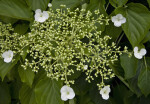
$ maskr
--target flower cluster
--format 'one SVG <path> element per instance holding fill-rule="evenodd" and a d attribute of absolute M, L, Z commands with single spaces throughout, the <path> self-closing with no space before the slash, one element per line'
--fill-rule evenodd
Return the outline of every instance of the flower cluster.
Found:
<path fill-rule="evenodd" d="M 53 79 L 59 79 L 64 80 L 65 84 L 68 85 L 71 83 L 73 84 L 75 82 L 72 80 L 68 80 L 67 77 L 73 74 L 74 70 L 83 71 L 87 76 L 86 80 L 89 82 L 94 79 L 94 77 L 102 76 L 102 83 L 98 85 L 100 89 L 104 86 L 104 80 L 114 77 L 114 73 L 112 71 L 109 67 L 109 63 L 118 60 L 118 54 L 122 54 L 119 47 L 118 49 L 114 43 L 108 46 L 108 42 L 111 38 L 108 36 L 101 36 L 101 31 L 99 31 L 99 25 L 107 25 L 109 20 L 102 15 L 100 15 L 98 10 L 96 10 L 94 15 L 98 15 L 94 17 L 92 16 L 92 12 L 88 11 L 85 16 L 84 9 L 81 10 L 77 9 L 72 13 L 68 8 L 64 10 L 62 9 L 56 9 L 57 14 L 51 9 L 47 13 L 49 14 L 49 18 L 45 22 L 41 23 L 40 21 L 35 21 L 32 29 L 28 36 L 29 41 L 30 45 L 30 50 L 28 50 L 30 57 L 25 60 L 25 64 L 21 66 L 25 68 L 30 67 L 34 70 L 32 71 L 38 72 L 39 68 L 43 69 L 47 72 L 47 76 Z"/>
<path fill-rule="evenodd" d="M 0 21 L 0 58 L 4 58 L 4 62 L 8 63 L 12 61 L 13 57 L 18 54 L 22 55 L 24 54 L 23 49 L 29 44 L 25 44 L 28 43 L 25 35 L 18 34 L 13 32 L 14 30 L 10 24 L 2 24 Z"/>
<path fill-rule="evenodd" d="M 33 69 L 34 72 L 38 72 L 40 68 L 40 70 L 45 70 L 47 73 L 47 77 L 58 80 L 59 79 L 63 80 L 66 85 L 74 84 L 74 80 L 69 80 L 68 77 L 73 74 L 75 70 L 84 72 L 87 76 L 86 80 L 90 83 L 95 77 L 101 77 L 101 83 L 97 84 L 100 90 L 105 86 L 104 80 L 110 79 L 110 78 L 114 77 L 114 73 L 113 73 L 111 68 L 109 68 L 109 64 L 114 62 L 114 61 L 118 60 L 118 55 L 120 55 L 124 52 L 128 52 L 127 51 L 126 47 L 124 51 L 120 51 L 120 47 L 117 48 L 114 42 L 112 44 L 108 44 L 110 37 L 106 35 L 101 37 L 101 32 L 99 27 L 102 25 L 108 25 L 109 19 L 105 18 L 97 9 L 93 14 L 89 10 L 86 14 L 84 9 L 79 10 L 78 8 L 72 12 L 69 8 L 57 9 L 55 13 L 50 7 L 49 11 L 42 11 L 38 8 L 35 12 L 35 20 L 32 27 L 31 32 L 26 35 L 18 35 L 17 33 L 13 33 L 11 36 L 9 31 L 14 29 L 4 27 L 4 32 L 0 34 L 1 43 L 0 47 L 2 51 L 1 52 L 2 56 L 6 62 L 11 61 L 12 57 L 12 53 L 7 52 L 8 50 L 12 50 L 14 54 L 20 53 L 21 56 L 23 53 L 23 49 L 27 46 L 30 48 L 27 50 L 28 56 L 25 60 L 25 62 L 22 66 L 25 70 L 29 67 Z M 63 99 L 69 99 L 68 97 Z"/>

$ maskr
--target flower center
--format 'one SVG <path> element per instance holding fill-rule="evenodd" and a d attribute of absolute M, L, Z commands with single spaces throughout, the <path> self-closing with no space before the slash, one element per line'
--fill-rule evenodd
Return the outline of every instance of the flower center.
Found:
<path fill-rule="evenodd" d="M 40 17 L 43 17 L 42 13 L 41 15 L 40 13 Z"/>
<path fill-rule="evenodd" d="M 106 92 L 108 91 L 104 90 L 104 94 L 108 93 Z"/>
<path fill-rule="evenodd" d="M 67 95 L 69 95 L 69 92 L 67 92 Z"/>

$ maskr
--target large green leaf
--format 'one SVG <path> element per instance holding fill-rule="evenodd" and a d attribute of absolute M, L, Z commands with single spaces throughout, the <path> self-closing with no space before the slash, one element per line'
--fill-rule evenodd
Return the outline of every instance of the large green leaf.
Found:
<path fill-rule="evenodd" d="M 120 26 L 119 28 L 114 26 L 115 25 L 111 22 L 110 24 L 105 27 L 105 31 L 101 34 L 106 35 L 106 34 L 109 35 L 112 39 L 109 41 L 113 42 L 111 41 L 115 42 L 121 33 L 122 32 L 122 28 Z"/>
<path fill-rule="evenodd" d="M 35 74 L 34 73 L 31 68 L 29 68 L 25 70 L 24 71 L 23 67 L 20 66 L 18 69 L 19 74 L 21 79 L 21 81 L 25 83 L 31 87 L 34 79 Z"/>
<path fill-rule="evenodd" d="M 134 76 L 135 76 L 138 64 L 138 60 L 133 56 L 132 57 L 128 57 L 128 55 L 126 54 L 122 54 L 120 58 L 121 62 L 121 66 L 123 67 L 125 74 L 125 78 L 128 79 L 133 77 Z"/>
<path fill-rule="evenodd" d="M 60 8 L 60 5 L 66 5 L 67 9 L 68 8 L 74 9 L 72 8 L 79 6 L 77 5 L 81 5 L 79 4 L 83 1 L 81 0 L 53 0 L 52 3 L 52 7 L 54 10 Z"/>
<path fill-rule="evenodd" d="M 63 104 L 63 101 L 61 99 L 60 90 L 62 85 L 61 82 L 49 79 L 50 78 L 47 78 L 40 80 L 35 87 L 35 95 L 37 103 L 38 104 Z"/>
<path fill-rule="evenodd" d="M 142 95 L 140 88 L 138 86 L 138 81 L 139 73 L 140 75 L 142 68 L 143 70 L 143 64 L 142 60 L 139 60 L 136 74 L 133 78 L 127 79 L 127 81 L 129 85 L 130 90 L 135 93 L 138 97 Z"/>
<path fill-rule="evenodd" d="M 19 98 L 21 102 L 21 104 L 37 104 L 35 98 L 34 89 L 29 87 L 30 86 L 28 86 L 24 84 L 20 90 L 19 97 Z"/>
<path fill-rule="evenodd" d="M 145 38 L 141 41 L 141 43 L 145 43 L 150 40 L 150 31 L 146 34 Z"/>
<path fill-rule="evenodd" d="M 116 8 L 117 7 L 121 7 L 126 4 L 128 0 L 109 0 L 110 4 Z"/>
<path fill-rule="evenodd" d="M 126 23 L 122 25 L 123 27 L 123 29 L 128 39 L 132 45 L 133 47 L 138 46 L 143 39 L 144 39 L 150 28 L 150 13 L 149 11 L 144 5 L 136 3 L 131 3 L 126 6 L 128 7 L 123 8 L 119 8 L 116 10 L 116 14 L 120 13 L 124 15 L 126 17 L 127 21 Z"/>
<path fill-rule="evenodd" d="M 48 8 L 48 2 L 49 4 L 50 0 L 26 0 L 27 3 L 32 9 L 33 10 L 39 9 L 46 10 L 47 6 Z M 54 0 L 54 1 L 55 1 L 56 0 Z"/>
<path fill-rule="evenodd" d="M 16 60 L 14 61 L 15 62 L 5 63 L 3 59 L 0 59 L 0 76 L 2 79 L 3 80 L 6 75 L 17 63 L 20 57 L 18 56 L 17 55 L 14 59 Z"/>
<path fill-rule="evenodd" d="M 1 21 L 5 23 L 9 23 L 13 24 L 19 20 L 9 17 L 0 15 L 0 21 Z"/>
<path fill-rule="evenodd" d="M 147 1 L 149 5 L 150 8 L 150 0 L 147 0 Z"/>
<path fill-rule="evenodd" d="M 26 5 L 24 1 L 18 0 L 0 0 L 0 15 L 6 16 L 18 19 L 27 20 L 29 20 L 29 22 L 32 18 L 32 13 L 28 6 Z"/>
<path fill-rule="evenodd" d="M 9 91 L 8 84 L 2 83 L 0 83 L 0 104 L 10 104 L 11 100 L 11 97 Z"/>
<path fill-rule="evenodd" d="M 150 67 L 146 67 L 149 69 L 144 68 L 142 69 L 138 79 L 138 85 L 144 95 L 147 96 L 149 93 L 150 95 L 150 82 L 149 84 L 150 80 Z"/>
<path fill-rule="evenodd" d="M 29 27 L 29 24 L 27 23 L 19 23 L 21 24 L 17 24 L 14 29 L 14 32 L 22 35 L 26 33 Z"/>
<path fill-rule="evenodd" d="M 106 4 L 105 0 L 90 0 L 90 2 L 87 6 L 87 10 L 93 11 L 99 9 L 101 14 L 107 15 L 106 11 L 105 10 L 105 2 Z"/>

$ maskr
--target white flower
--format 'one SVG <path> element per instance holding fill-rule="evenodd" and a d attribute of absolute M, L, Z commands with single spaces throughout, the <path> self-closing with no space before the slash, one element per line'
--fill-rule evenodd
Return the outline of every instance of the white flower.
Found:
<path fill-rule="evenodd" d="M 86 71 L 88 69 L 88 65 L 85 65 L 84 68 Z"/>
<path fill-rule="evenodd" d="M 52 7 L 52 4 L 50 3 L 48 3 L 48 7 Z"/>
<path fill-rule="evenodd" d="M 139 52 L 138 49 L 138 47 L 134 47 L 134 56 L 139 59 L 143 59 L 141 58 L 147 53 L 146 49 L 142 48 Z"/>
<path fill-rule="evenodd" d="M 122 24 L 126 22 L 126 18 L 121 15 L 123 14 L 117 14 L 115 17 L 114 15 L 111 19 L 113 23 L 114 21 L 114 25 L 117 27 L 120 27 Z"/>
<path fill-rule="evenodd" d="M 7 51 L 5 51 L 2 55 L 3 59 L 4 57 L 4 62 L 8 63 L 11 62 L 11 61 L 13 57 L 13 51 L 9 50 Z"/>
<path fill-rule="evenodd" d="M 110 86 L 106 86 L 100 90 L 100 94 L 101 94 L 103 99 L 107 100 L 109 98 L 109 94 L 111 90 L 110 91 Z"/>
<path fill-rule="evenodd" d="M 39 9 L 38 8 L 35 12 L 35 16 L 33 17 L 35 17 L 35 21 L 39 22 L 43 22 L 47 20 L 49 17 L 49 13 L 48 15 L 47 11 L 40 12 L 42 11 Z"/>
<path fill-rule="evenodd" d="M 60 93 L 61 91 L 61 99 L 65 101 L 67 101 L 69 99 L 73 99 L 75 96 L 74 90 L 70 87 L 69 87 L 66 85 L 65 85 L 61 88 Z"/>

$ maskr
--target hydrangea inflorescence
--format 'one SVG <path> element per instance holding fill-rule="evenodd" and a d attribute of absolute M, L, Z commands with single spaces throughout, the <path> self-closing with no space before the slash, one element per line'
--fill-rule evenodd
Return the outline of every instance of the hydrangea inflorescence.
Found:
<path fill-rule="evenodd" d="M 24 51 L 23 53 L 23 50 L 27 44 L 25 44 L 29 42 L 25 39 L 26 37 L 25 35 L 17 34 L 19 33 L 14 33 L 14 29 L 12 28 L 11 24 L 2 24 L 0 21 L 0 55 L 1 53 L 0 57 L 2 58 L 4 56 L 4 52 L 10 51 L 15 55 L 19 54 L 22 55 L 23 55 Z"/>
<path fill-rule="evenodd" d="M 84 9 L 81 10 L 77 9 L 73 12 L 68 8 L 57 9 L 55 13 L 50 7 L 50 10 L 48 11 L 49 17 L 46 21 L 42 23 L 35 21 L 33 24 L 31 31 L 26 38 L 22 36 L 15 35 L 11 35 L 16 37 L 12 39 L 19 39 L 21 45 L 15 46 L 16 48 L 20 47 L 18 49 L 14 49 L 20 51 L 20 48 L 24 46 L 29 45 L 29 50 L 26 52 L 30 55 L 25 60 L 25 64 L 22 65 L 23 68 L 26 69 L 31 66 L 34 72 L 38 72 L 39 69 L 43 69 L 47 72 L 47 76 L 53 79 L 59 79 L 63 80 L 66 85 L 74 84 L 74 80 L 67 79 L 67 77 L 73 74 L 75 70 L 86 72 L 85 73 L 87 76 L 86 80 L 90 83 L 95 77 L 101 76 L 101 82 L 102 83 L 98 84 L 100 90 L 104 85 L 104 79 L 106 80 L 110 78 L 114 77 L 114 73 L 112 71 L 109 67 L 109 63 L 118 60 L 118 54 L 122 54 L 122 52 L 127 52 L 127 49 L 120 51 L 120 46 L 118 49 L 114 43 L 108 46 L 108 42 L 111 38 L 106 35 L 102 37 L 101 32 L 98 28 L 101 25 L 108 25 L 109 19 L 104 17 L 101 13 L 101 16 L 98 10 L 93 13 L 98 16 L 94 16 L 89 10 L 86 14 Z M 7 44 L 8 48 L 4 49 L 5 51 L 10 49 L 12 44 Z M 1 49 L 5 48 L 2 44 Z M 1 34 L 7 34 L 6 32 Z M 15 41 L 17 40 L 12 40 Z"/>

